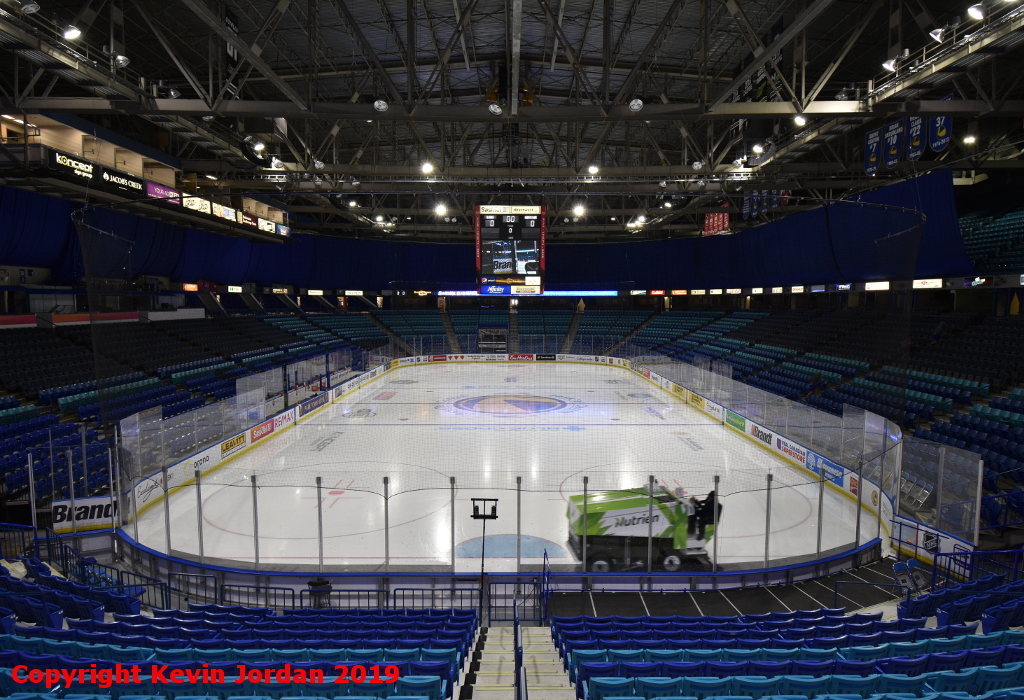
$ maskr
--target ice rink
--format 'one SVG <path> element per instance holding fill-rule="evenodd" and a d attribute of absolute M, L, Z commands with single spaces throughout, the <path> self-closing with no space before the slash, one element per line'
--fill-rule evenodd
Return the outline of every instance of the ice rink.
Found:
<path fill-rule="evenodd" d="M 766 475 L 772 472 L 770 559 L 815 556 L 818 537 L 818 482 L 628 370 L 619 367 L 569 363 L 518 363 L 478 362 L 411 366 L 391 371 L 315 415 L 252 448 L 202 479 L 202 524 L 204 553 L 208 563 L 252 564 L 255 558 L 252 474 L 256 474 L 260 566 L 308 568 L 318 562 L 316 476 L 321 476 L 325 566 L 330 570 L 385 570 L 385 476 L 388 480 L 388 547 L 392 570 L 425 567 L 447 570 L 452 558 L 451 476 L 455 478 L 455 564 L 458 571 L 480 570 L 481 521 L 471 520 L 471 497 L 498 498 L 498 519 L 487 523 L 486 566 L 491 572 L 516 570 L 517 477 L 521 477 L 522 564 L 539 565 L 546 550 L 554 567 L 574 564 L 567 542 L 566 498 L 582 492 L 584 474 L 590 491 L 643 487 L 651 475 L 668 488 L 703 497 L 720 475 L 720 501 L 724 507 L 718 535 L 718 564 L 761 568 L 765 552 Z M 193 559 L 199 554 L 196 488 L 190 484 L 171 494 L 170 509 L 171 553 Z M 857 503 L 825 488 L 821 550 L 853 545 Z M 137 527 L 141 544 L 166 552 L 166 525 L 162 503 L 143 511 Z M 876 537 L 877 519 L 864 511 L 861 543 Z"/>

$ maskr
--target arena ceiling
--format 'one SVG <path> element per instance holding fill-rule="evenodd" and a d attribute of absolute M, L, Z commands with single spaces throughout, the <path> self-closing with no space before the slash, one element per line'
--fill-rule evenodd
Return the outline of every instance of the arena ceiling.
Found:
<path fill-rule="evenodd" d="M 473 206 L 483 203 L 543 203 L 549 207 L 553 243 L 696 236 L 705 212 L 738 205 L 743 191 L 766 189 L 790 190 L 798 197 L 829 199 L 939 166 L 970 176 L 992 169 L 1020 167 L 1024 109 L 1024 1 L 984 0 L 969 11 L 971 0 L 362 0 L 38 0 L 36 13 L 25 2 L 0 0 L 0 101 L 6 114 L 73 113 L 183 160 L 183 186 L 211 195 L 262 191 L 301 219 L 295 228 L 319 234 L 467 242 Z M 903 115 L 951 116 L 955 138 L 947 150 L 867 176 L 863 165 L 865 133 Z M 810 201 L 797 198 L 771 214 L 781 217 Z M 69 25 L 83 32 L 76 40 L 63 37 Z M 645 225 L 626 227 L 643 213 Z"/>

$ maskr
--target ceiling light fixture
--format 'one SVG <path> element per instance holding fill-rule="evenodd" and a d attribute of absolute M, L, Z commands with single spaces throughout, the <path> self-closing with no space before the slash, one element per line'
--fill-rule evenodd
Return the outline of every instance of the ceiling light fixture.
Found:
<path fill-rule="evenodd" d="M 882 68 L 889 72 L 895 72 L 897 69 L 897 59 L 892 58 L 882 63 Z"/>
<path fill-rule="evenodd" d="M 213 121 L 216 118 L 215 115 L 205 115 L 202 117 L 202 121 L 209 123 Z"/>
<path fill-rule="evenodd" d="M 114 58 L 114 63 L 117 68 L 125 68 L 130 63 L 130 59 L 126 56 L 121 54 L 117 54 Z"/>
<path fill-rule="evenodd" d="M 646 220 L 646 216 L 642 214 L 637 217 L 637 221 L 641 223 L 645 223 L 647 219 Z"/>
<path fill-rule="evenodd" d="M 429 174 L 434 171 L 434 167 L 431 162 L 427 161 L 421 165 L 421 171 L 425 174 Z"/>
<path fill-rule="evenodd" d="M 764 152 L 764 148 L 762 144 L 758 143 L 755 143 L 752 148 L 752 151 L 756 154 L 761 154 Z"/>
<path fill-rule="evenodd" d="M 703 168 L 705 164 L 704 162 L 697 160 L 692 162 L 691 167 L 695 170 L 699 170 Z"/>
<path fill-rule="evenodd" d="M 981 21 L 985 16 L 985 12 L 984 8 L 983 3 L 978 3 L 973 5 L 968 8 L 967 13 L 972 19 Z"/>
<path fill-rule="evenodd" d="M 379 99 L 374 101 L 373 106 L 376 111 L 381 112 L 386 112 L 389 107 L 389 103 L 383 99 Z"/>
<path fill-rule="evenodd" d="M 807 121 L 806 117 L 802 114 L 794 115 L 794 123 L 798 126 L 802 126 L 806 125 Z"/>
<path fill-rule="evenodd" d="M 496 116 L 501 116 L 503 111 L 501 106 L 496 103 L 492 103 L 488 105 L 488 111 L 492 114 Z"/>
<path fill-rule="evenodd" d="M 285 163 L 275 156 L 271 160 L 271 167 L 275 169 L 282 169 Z"/>
<path fill-rule="evenodd" d="M 358 204 L 356 200 L 349 200 L 348 205 L 351 209 L 359 205 Z"/>
<path fill-rule="evenodd" d="M 592 175 L 594 175 L 598 173 L 599 169 L 600 168 L 596 165 L 591 164 L 588 168 L 588 172 Z"/>
<path fill-rule="evenodd" d="M 973 135 L 968 134 L 970 135 L 966 135 L 963 139 L 964 144 L 974 144 L 976 141 L 976 137 Z"/>
<path fill-rule="evenodd" d="M 383 215 L 379 214 L 378 213 L 375 217 L 375 220 L 378 222 L 382 222 L 384 219 Z"/>
<path fill-rule="evenodd" d="M 643 100 L 639 98 L 633 98 L 628 104 L 630 111 L 637 112 L 641 110 L 644 106 Z"/>
<path fill-rule="evenodd" d="M 445 204 L 440 203 L 435 206 L 435 214 L 439 216 L 444 216 L 447 210 Z"/>
<path fill-rule="evenodd" d="M 666 208 L 672 208 L 673 205 L 672 205 L 671 201 L 666 201 L 663 203 L 663 207 Z"/>
<path fill-rule="evenodd" d="M 75 40 L 81 37 L 82 33 L 80 29 L 73 25 L 67 25 L 63 31 L 63 35 L 64 39 L 69 40 Z"/>
<path fill-rule="evenodd" d="M 314 159 L 313 164 L 314 169 L 321 170 L 325 167 L 325 165 L 323 161 L 319 160 L 315 160 Z"/>
<path fill-rule="evenodd" d="M 941 43 L 954 34 L 956 28 L 960 26 L 961 20 L 958 15 L 948 22 L 941 28 L 937 28 L 929 32 L 930 37 L 937 42 Z"/>
<path fill-rule="evenodd" d="M 584 215 L 585 209 L 582 204 L 576 204 L 573 209 L 573 212 L 576 217 L 580 217 Z"/>
<path fill-rule="evenodd" d="M 20 3 L 19 8 L 22 13 L 27 14 L 34 14 L 40 10 L 40 5 L 36 2 L 29 1 Z"/>
<path fill-rule="evenodd" d="M 172 87 L 168 89 L 168 97 L 171 99 L 178 99 L 181 95 L 180 91 Z"/>

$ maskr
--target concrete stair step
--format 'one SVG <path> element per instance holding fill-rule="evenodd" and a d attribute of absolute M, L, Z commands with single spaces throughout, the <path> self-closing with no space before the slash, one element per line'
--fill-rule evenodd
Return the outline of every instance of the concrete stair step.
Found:
<path fill-rule="evenodd" d="M 550 686 L 570 687 L 568 681 L 563 674 L 533 674 L 527 673 L 528 682 L 531 687 L 535 684 Z M 493 674 L 477 673 L 477 685 L 482 684 L 487 685 L 514 684 L 515 680 L 515 676 L 514 672 L 507 672 L 509 673 Z"/>
<path fill-rule="evenodd" d="M 557 660 L 524 658 L 524 665 L 528 668 L 542 670 L 547 673 L 555 670 L 562 672 L 564 668 L 562 662 Z M 514 661 L 514 659 L 487 659 L 481 658 L 479 666 L 479 670 L 483 671 L 494 670 L 498 670 L 508 665 L 509 661 Z"/>
<path fill-rule="evenodd" d="M 492 661 L 514 660 L 514 650 L 490 652 L 485 651 L 481 653 L 481 662 Z M 547 654 L 535 654 L 524 652 L 524 661 L 535 660 L 539 662 L 549 662 L 561 665 L 561 661 L 555 653 Z"/>
<path fill-rule="evenodd" d="M 575 700 L 575 689 L 558 687 L 550 687 L 538 684 L 539 685 L 528 685 L 529 700 Z M 515 688 L 508 686 L 486 686 L 478 684 L 473 687 L 473 700 L 510 700 L 515 697 Z"/>

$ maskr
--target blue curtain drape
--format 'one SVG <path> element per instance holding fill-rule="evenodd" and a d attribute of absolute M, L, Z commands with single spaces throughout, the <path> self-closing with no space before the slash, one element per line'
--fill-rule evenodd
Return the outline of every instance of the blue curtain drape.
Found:
<path fill-rule="evenodd" d="M 548 246 L 548 286 L 552 288 L 674 288 L 737 287 L 824 283 L 877 279 L 975 275 L 966 256 L 956 214 L 951 172 L 938 171 L 864 194 L 859 198 L 800 213 L 734 235 L 649 242 Z M 210 280 L 224 284 L 281 284 L 317 288 L 387 288 L 393 283 L 470 287 L 474 279 L 473 245 L 443 245 L 300 236 L 283 244 L 260 243 L 171 225 L 118 212 L 90 211 L 89 221 L 131 247 L 131 254 L 120 259 L 114 242 L 104 254 L 89 256 L 94 274 L 114 274 L 121 265 L 126 273 L 167 276 L 180 281 Z M 65 285 L 83 277 L 82 250 L 70 216 L 79 204 L 30 192 L 0 187 L 0 263 L 52 267 L 54 282 Z M 909 208 L 916 212 L 882 208 L 874 205 Z"/>

